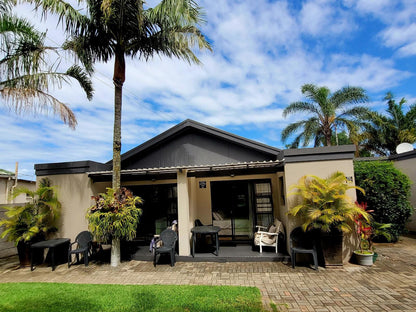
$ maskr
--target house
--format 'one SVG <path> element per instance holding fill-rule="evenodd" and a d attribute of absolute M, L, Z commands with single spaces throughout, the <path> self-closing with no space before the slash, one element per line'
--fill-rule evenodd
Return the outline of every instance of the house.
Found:
<path fill-rule="evenodd" d="M 144 199 L 143 214 L 140 220 L 137 238 L 146 241 L 166 227 L 174 220 L 179 221 L 179 255 L 189 256 L 191 231 L 195 220 L 199 219 L 203 224 L 213 224 L 221 227 L 220 240 L 227 240 L 235 243 L 251 241 L 256 225 L 268 225 L 275 218 L 281 219 L 288 233 L 295 225 L 293 220 L 288 220 L 287 210 L 294 205 L 293 200 L 287 195 L 290 185 L 297 183 L 300 177 L 306 174 L 311 174 L 326 177 L 335 171 L 343 171 L 353 184 L 353 168 L 354 146 L 323 147 L 308 149 L 282 150 L 190 120 L 186 120 L 122 155 L 122 164 L 121 177 L 122 184 Z M 87 208 L 93 204 L 91 197 L 111 186 L 111 162 L 101 163 L 90 161 L 75 161 L 75 162 L 40 164 L 35 165 L 37 179 L 47 176 L 58 187 L 59 197 L 62 203 L 62 224 L 60 235 L 74 239 L 77 233 L 88 228 L 85 216 Z M 355 198 L 355 192 L 349 194 Z"/>
<path fill-rule="evenodd" d="M 22 194 L 14 198 L 11 197 L 11 193 L 14 189 L 18 187 L 22 187 L 27 188 L 31 190 L 35 190 L 35 182 L 30 180 L 20 179 L 16 178 L 14 173 L 1 169 L 0 170 L 0 205 L 5 204 L 12 204 L 16 203 L 19 204 L 27 202 L 26 195 Z"/>

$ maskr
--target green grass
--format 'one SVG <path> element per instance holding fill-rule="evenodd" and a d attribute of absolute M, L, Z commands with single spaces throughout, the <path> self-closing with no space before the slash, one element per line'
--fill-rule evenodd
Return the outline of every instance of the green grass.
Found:
<path fill-rule="evenodd" d="M 81 284 L 51 283 L 0 283 L 0 311 L 5 312 L 13 311 L 26 312 L 32 311 L 41 312 L 57 311 L 62 312 L 79 312 L 84 311 L 93 312 L 100 311 L 104 312 L 115 311 L 119 312 L 140 311 L 225 311 L 263 311 L 260 292 L 256 287 L 221 286 L 147 285 L 111 285 Z"/>

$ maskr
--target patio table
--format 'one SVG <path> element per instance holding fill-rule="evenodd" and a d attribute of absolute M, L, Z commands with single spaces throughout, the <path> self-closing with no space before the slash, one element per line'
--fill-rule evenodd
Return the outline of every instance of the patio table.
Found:
<path fill-rule="evenodd" d="M 192 237 L 192 257 L 194 257 L 195 251 L 195 246 L 197 234 L 201 234 L 201 236 L 206 235 L 216 236 L 215 237 L 215 244 L 216 250 L 215 255 L 218 256 L 219 246 L 219 241 L 218 234 L 221 229 L 219 226 L 205 225 L 201 226 L 197 226 L 191 229 Z"/>
<path fill-rule="evenodd" d="M 55 249 L 58 247 L 65 245 L 65 249 L 67 253 L 68 251 L 68 247 L 70 242 L 70 238 L 59 238 L 55 239 L 52 239 L 35 243 L 31 245 L 31 271 L 35 270 L 34 269 L 33 262 L 33 250 L 36 249 L 41 249 L 48 248 L 51 254 L 51 259 L 52 271 L 56 270 L 55 269 Z"/>

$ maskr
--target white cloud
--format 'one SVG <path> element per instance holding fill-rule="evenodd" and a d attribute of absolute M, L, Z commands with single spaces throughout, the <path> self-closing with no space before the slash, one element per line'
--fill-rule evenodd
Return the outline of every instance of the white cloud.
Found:
<path fill-rule="evenodd" d="M 324 37 L 330 35 L 338 35 L 342 34 L 344 36 L 356 28 L 354 21 L 346 10 L 342 10 L 338 5 L 334 5 L 334 1 L 324 0 L 311 0 L 304 3 L 300 12 L 299 17 L 303 32 L 316 37 Z"/>

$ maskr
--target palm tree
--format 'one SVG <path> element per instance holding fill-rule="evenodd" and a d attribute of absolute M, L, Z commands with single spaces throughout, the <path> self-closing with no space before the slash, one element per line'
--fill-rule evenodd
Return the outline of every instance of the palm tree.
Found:
<path fill-rule="evenodd" d="M 45 34 L 38 31 L 26 20 L 11 14 L 11 5 L 15 1 L 7 0 L 0 5 L 0 95 L 5 105 L 17 113 L 47 111 L 51 110 L 73 129 L 77 123 L 75 115 L 69 107 L 48 92 L 50 86 L 61 86 L 63 82 L 69 83 L 72 78 L 78 81 L 82 88 L 86 92 L 88 100 L 92 98 L 93 88 L 90 80 L 87 74 L 81 67 L 76 65 L 72 66 L 64 72 L 59 72 L 57 67 L 48 65 L 47 56 L 52 51 L 57 52 L 58 48 L 48 47 L 44 45 Z"/>
<path fill-rule="evenodd" d="M 385 156 L 396 153 L 396 146 L 403 142 L 412 143 L 416 142 L 416 103 L 410 106 L 409 110 L 405 114 L 403 105 L 407 102 L 405 98 L 402 98 L 397 104 L 392 93 L 388 92 L 384 98 L 387 102 L 388 107 L 386 111 L 388 116 L 375 112 L 370 115 L 370 122 L 366 125 L 364 133 L 366 139 L 363 144 L 364 148 L 377 154 Z"/>
<path fill-rule="evenodd" d="M 81 61 L 87 64 L 98 61 L 103 62 L 114 60 L 113 82 L 114 86 L 114 115 L 112 188 L 117 191 L 121 185 L 121 125 L 122 91 L 126 73 L 126 57 L 137 57 L 145 61 L 156 55 L 162 55 L 182 59 L 190 63 L 199 63 L 199 60 L 191 48 L 196 46 L 200 49 L 211 49 L 210 45 L 201 32 L 198 27 L 203 21 L 201 9 L 194 0 L 163 0 L 153 8 L 147 7 L 144 0 L 78 0 L 79 5 L 86 4 L 85 10 L 79 10 L 71 6 L 68 2 L 61 0 L 25 0 L 42 7 L 44 11 L 58 14 L 70 38 L 64 45 L 66 49 L 76 52 Z M 119 240 L 113 238 L 112 245 L 117 251 L 111 253 L 119 257 L 111 260 L 113 266 L 117 266 L 120 260 Z"/>
<path fill-rule="evenodd" d="M 363 89 L 358 87 L 345 87 L 332 94 L 327 87 L 319 87 L 312 84 L 304 84 L 301 89 L 308 101 L 302 101 L 294 102 L 284 109 L 283 113 L 283 117 L 295 113 L 308 113 L 312 115 L 310 118 L 290 124 L 282 131 L 282 142 L 286 141 L 290 136 L 296 133 L 299 129 L 303 128 L 302 132 L 296 136 L 290 147 L 297 148 L 303 140 L 303 146 L 307 146 L 313 138 L 315 147 L 322 145 L 330 147 L 333 134 L 337 135 L 337 131 L 347 129 L 350 135 L 356 132 L 361 125 L 360 119 L 369 114 L 369 110 L 365 107 L 361 106 L 355 106 L 350 108 L 347 106 L 365 102 L 369 99 Z"/>

